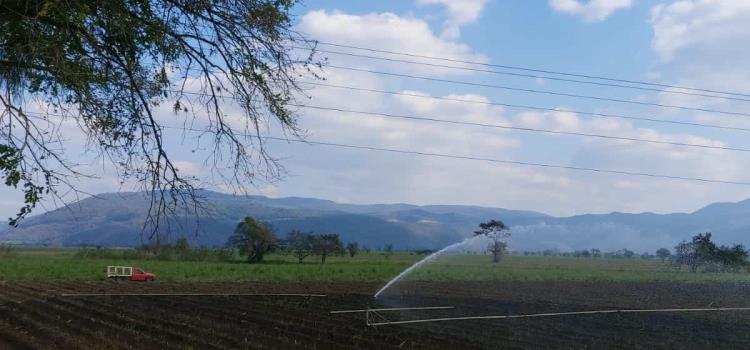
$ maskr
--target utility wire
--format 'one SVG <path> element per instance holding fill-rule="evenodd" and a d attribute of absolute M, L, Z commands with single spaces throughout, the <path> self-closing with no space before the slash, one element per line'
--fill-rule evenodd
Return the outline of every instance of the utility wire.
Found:
<path fill-rule="evenodd" d="M 581 84 L 621 88 L 674 94 L 731 100 L 739 101 L 750 102 L 750 98 L 734 97 L 703 93 L 667 90 L 651 87 L 636 86 L 602 82 L 581 80 L 534 74 L 509 72 L 477 68 L 455 66 L 393 58 L 382 57 L 322 49 L 313 49 L 318 52 L 362 58 L 427 66 L 432 67 L 445 68 L 457 70 L 461 70 L 511 76 L 533 78 Z M 295 46 L 291 48 L 306 50 L 314 50 L 310 48 Z"/>
<path fill-rule="evenodd" d="M 379 152 L 405 154 L 441 158 L 478 161 L 501 164 L 531 166 L 536 167 L 551 168 L 607 174 L 616 174 L 620 175 L 680 180 L 698 182 L 750 186 L 750 182 L 735 181 L 727 180 L 671 175 L 619 170 L 593 168 L 533 162 L 529 162 L 490 158 L 454 155 L 448 154 L 388 148 L 357 145 L 330 142 L 307 140 L 293 139 L 268 136 L 258 136 L 265 140 L 281 141 L 289 143 L 299 143 L 351 149 L 375 151 Z M 163 126 L 164 128 L 184 131 L 205 132 L 205 130 L 183 127 Z"/>
<path fill-rule="evenodd" d="M 598 96 L 576 94 L 544 90 L 531 89 L 500 85 L 479 83 L 455 80 L 429 77 L 389 72 L 360 68 L 332 65 L 326 65 L 325 67 L 352 71 L 365 72 L 375 74 L 438 82 L 481 87 L 507 90 L 540 94 L 578 98 L 620 103 L 648 106 L 713 113 L 736 116 L 750 117 L 748 113 L 718 110 L 704 108 L 673 105 L 649 102 L 635 101 L 618 99 Z"/>
<path fill-rule="evenodd" d="M 271 137 L 263 137 L 266 139 L 281 141 L 293 142 L 327 146 L 345 148 L 366 150 L 395 153 L 445 158 L 470 160 L 504 164 L 520 165 L 549 168 L 554 168 L 570 170 L 624 175 L 682 180 L 712 183 L 742 185 L 749 186 L 750 182 L 744 182 L 724 180 L 699 178 L 647 173 L 593 168 L 561 165 L 542 163 L 516 161 L 490 158 L 452 155 L 447 154 L 395 149 L 345 144 L 328 142 L 304 140 L 299 140 Z"/>
<path fill-rule="evenodd" d="M 750 186 L 750 182 L 735 181 L 716 179 L 712 179 L 640 172 L 582 167 L 553 164 L 530 162 L 497 159 L 480 157 L 464 156 L 408 150 L 404 150 L 376 147 L 355 145 L 318 141 L 304 140 L 265 136 L 252 135 L 265 140 L 281 141 L 343 148 L 384 152 L 454 159 L 480 161 L 501 164 L 520 165 L 537 167 L 562 169 L 578 171 L 633 176 L 679 180 L 698 182 Z M 207 130 L 185 127 L 180 127 L 161 125 L 160 128 L 185 131 L 204 132 Z M 25 113 L 42 114 L 37 112 L 27 112 Z M 245 134 L 238 134 L 247 137 L 252 136 Z"/>
<path fill-rule="evenodd" d="M 391 118 L 395 118 L 436 122 L 460 125 L 465 125 L 532 132 L 586 137 L 627 141 L 688 147 L 743 152 L 750 152 L 750 149 L 745 148 L 688 143 L 656 140 L 617 136 L 567 131 L 560 131 L 536 128 L 508 126 L 504 125 L 459 121 L 427 117 L 394 114 L 355 110 L 332 107 L 326 107 L 320 106 L 289 103 L 290 106 L 333 111 Z M 204 96 L 208 95 L 203 93 L 183 92 L 186 94 Z M 230 96 L 226 98 L 232 99 Z"/>
<path fill-rule="evenodd" d="M 455 59 L 395 51 L 376 49 L 358 46 L 341 44 L 321 41 L 314 41 L 322 45 L 381 53 L 436 60 L 448 62 L 479 65 L 490 67 L 509 69 L 533 72 L 583 78 L 642 85 L 653 86 L 691 91 L 696 91 L 721 94 L 745 97 L 750 97 L 750 94 L 709 89 L 689 87 L 685 86 L 666 84 L 643 81 L 622 79 L 603 76 L 580 74 L 559 71 L 536 69 L 527 67 L 495 64 L 475 61 Z"/>
<path fill-rule="evenodd" d="M 676 142 L 636 138 L 605 135 L 578 132 L 562 131 L 524 127 L 519 127 L 496 124 L 491 124 L 450 120 L 437 118 L 395 114 L 364 111 L 346 109 L 331 107 L 326 107 L 311 105 L 289 104 L 292 106 L 304 108 L 350 113 L 389 118 L 394 118 L 444 123 L 451 124 L 503 129 L 553 134 L 577 136 L 617 140 L 659 144 L 689 147 L 734 151 L 745 152 L 750 152 L 750 149 L 689 143 Z"/>
<path fill-rule="evenodd" d="M 461 121 L 436 118 L 365 111 L 321 106 L 290 103 L 289 105 L 295 107 L 358 114 L 372 116 L 378 116 L 388 118 L 426 121 L 458 125 L 463 125 L 501 129 L 553 134 L 617 140 L 647 143 L 700 148 L 744 152 L 750 152 L 750 149 L 744 148 L 677 142 L 608 135 L 568 131 L 564 131 L 514 126 Z M 37 112 L 24 112 L 28 114 L 55 116 L 64 116 L 60 114 L 48 114 Z M 200 93 L 184 92 L 185 94 L 198 95 L 202 96 L 207 94 Z"/>
<path fill-rule="evenodd" d="M 677 121 L 625 115 L 602 113 L 571 110 L 563 110 L 555 108 L 527 105 L 523 105 L 465 99 L 439 96 L 429 96 L 413 93 L 374 89 L 324 83 L 310 82 L 300 82 L 303 84 L 348 90 L 404 96 L 467 103 L 507 107 L 512 108 L 527 109 L 543 111 L 560 112 L 568 112 L 595 117 L 608 118 L 612 118 L 644 121 L 658 123 L 664 123 L 699 127 L 721 129 L 748 132 L 750 132 L 750 128 L 735 127 L 711 124 Z"/>

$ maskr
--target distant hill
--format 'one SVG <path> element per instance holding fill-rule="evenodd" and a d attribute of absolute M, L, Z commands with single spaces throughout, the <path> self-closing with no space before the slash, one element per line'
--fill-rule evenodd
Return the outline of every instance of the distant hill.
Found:
<path fill-rule="evenodd" d="M 693 213 L 660 214 L 646 213 L 634 214 L 620 213 L 579 215 L 568 217 L 553 217 L 538 212 L 474 206 L 389 204 L 359 205 L 338 203 L 327 200 L 294 197 L 272 198 L 261 196 L 236 196 L 203 190 L 202 195 L 210 205 L 208 212 L 198 217 L 181 217 L 171 222 L 170 237 L 188 237 L 197 245 L 222 246 L 236 224 L 244 215 L 270 222 L 281 236 L 293 229 L 308 231 L 339 233 L 344 241 L 356 241 L 368 247 L 379 248 L 390 242 L 399 248 L 436 249 L 470 236 L 477 223 L 490 219 L 501 219 L 512 228 L 511 249 L 520 250 L 597 248 L 607 250 L 626 248 L 639 251 L 652 251 L 659 247 L 672 247 L 679 241 L 699 232 L 712 231 L 720 243 L 743 243 L 750 246 L 750 200 L 734 203 L 715 203 Z M 28 219 L 19 227 L 0 231 L 0 242 L 70 246 L 85 244 L 128 247 L 142 244 L 149 237 L 141 237 L 141 227 L 148 203 L 143 193 L 122 193 L 118 194 L 102 194 Z"/>

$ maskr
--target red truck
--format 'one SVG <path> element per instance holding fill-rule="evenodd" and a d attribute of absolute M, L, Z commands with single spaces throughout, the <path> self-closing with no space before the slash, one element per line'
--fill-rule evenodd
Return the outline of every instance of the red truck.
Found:
<path fill-rule="evenodd" d="M 123 278 L 127 278 L 133 281 L 141 281 L 145 282 L 150 281 L 154 281 L 156 277 L 155 273 L 150 272 L 146 272 L 139 268 L 134 267 L 118 266 L 107 266 L 107 278 L 119 279 Z"/>

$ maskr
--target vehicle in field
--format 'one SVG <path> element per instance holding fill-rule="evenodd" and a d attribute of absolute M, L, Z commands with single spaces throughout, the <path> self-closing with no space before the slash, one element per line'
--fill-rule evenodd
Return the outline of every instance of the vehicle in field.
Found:
<path fill-rule="evenodd" d="M 153 272 L 146 272 L 140 268 L 135 267 L 119 266 L 107 266 L 107 278 L 116 279 L 124 279 L 126 278 L 132 281 L 154 281 L 156 276 Z"/>

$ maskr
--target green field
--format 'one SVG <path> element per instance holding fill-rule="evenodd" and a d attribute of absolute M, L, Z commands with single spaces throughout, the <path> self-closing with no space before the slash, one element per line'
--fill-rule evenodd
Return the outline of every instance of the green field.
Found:
<path fill-rule="evenodd" d="M 194 261 L 143 259 L 128 258 L 127 250 L 108 250 L 104 257 L 85 257 L 76 249 L 30 249 L 14 251 L 10 254 L 0 255 L 0 280 L 104 280 L 106 265 L 136 266 L 156 273 L 159 281 L 387 281 L 423 257 L 414 253 L 398 252 L 388 259 L 378 253 L 360 254 L 352 258 L 345 256 L 330 256 L 326 263 L 321 265 L 315 257 L 310 257 L 301 265 L 291 256 L 271 253 L 262 264 L 248 264 L 241 261 Z M 455 255 L 441 258 L 419 269 L 407 279 L 440 281 L 461 280 L 540 281 L 553 280 L 630 281 L 727 281 L 750 282 L 750 272 L 728 273 L 689 272 L 687 268 L 678 269 L 657 259 L 623 258 L 591 258 L 524 256 L 507 256 L 498 264 L 490 264 L 490 257 L 482 255 Z"/>

